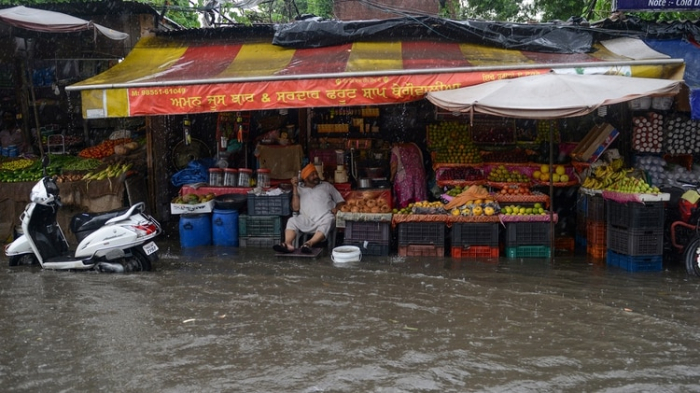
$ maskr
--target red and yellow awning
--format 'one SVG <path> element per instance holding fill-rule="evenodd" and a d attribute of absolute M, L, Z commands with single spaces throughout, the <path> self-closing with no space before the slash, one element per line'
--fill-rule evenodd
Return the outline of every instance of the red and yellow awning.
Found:
<path fill-rule="evenodd" d="M 218 40 L 204 42 L 164 37 L 142 38 L 122 62 L 103 73 L 68 87 L 68 90 L 81 90 L 84 119 L 98 118 L 312 107 L 377 105 L 412 101 L 423 98 L 427 92 L 459 88 L 493 80 L 544 73 L 553 68 L 598 68 L 597 73 L 620 73 L 642 77 L 671 78 L 682 73 L 682 63 L 671 59 L 639 62 L 611 52 L 599 45 L 592 54 L 551 54 L 499 49 L 475 44 L 418 41 L 408 42 L 360 42 L 321 48 L 291 49 L 264 43 L 235 43 Z"/>

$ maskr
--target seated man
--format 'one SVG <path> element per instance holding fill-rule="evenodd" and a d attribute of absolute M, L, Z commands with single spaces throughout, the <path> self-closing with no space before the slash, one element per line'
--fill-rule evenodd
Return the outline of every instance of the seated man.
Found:
<path fill-rule="evenodd" d="M 311 163 L 301 170 L 302 185 L 298 185 L 299 181 L 295 176 L 291 180 L 293 188 L 292 207 L 294 211 L 299 211 L 298 215 L 289 218 L 286 226 L 284 242 L 273 247 L 275 251 L 283 253 L 290 253 L 294 251 L 294 242 L 298 233 L 315 233 L 301 248 L 302 253 L 311 253 L 313 246 L 325 240 L 335 225 L 335 214 L 346 201 L 332 184 L 321 181 L 314 165 Z"/>

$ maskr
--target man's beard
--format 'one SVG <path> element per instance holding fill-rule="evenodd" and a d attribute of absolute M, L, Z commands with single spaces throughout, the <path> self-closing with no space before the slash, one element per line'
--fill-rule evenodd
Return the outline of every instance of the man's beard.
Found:
<path fill-rule="evenodd" d="M 308 183 L 315 185 L 321 184 L 320 183 L 320 178 L 316 177 L 313 179 L 309 179 Z"/>

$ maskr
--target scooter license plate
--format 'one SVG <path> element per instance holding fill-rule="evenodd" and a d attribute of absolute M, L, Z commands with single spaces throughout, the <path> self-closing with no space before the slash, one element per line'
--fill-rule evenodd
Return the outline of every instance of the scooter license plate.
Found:
<path fill-rule="evenodd" d="M 146 255 L 150 255 L 154 253 L 159 249 L 155 242 L 149 242 L 143 246 L 143 249 L 146 254 Z"/>

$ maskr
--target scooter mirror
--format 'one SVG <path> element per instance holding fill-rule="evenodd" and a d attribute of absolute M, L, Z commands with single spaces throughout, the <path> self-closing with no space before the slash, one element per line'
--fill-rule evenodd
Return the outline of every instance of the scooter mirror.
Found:
<path fill-rule="evenodd" d="M 43 155 L 41 159 L 42 168 L 43 172 L 43 176 L 46 176 L 47 174 L 46 168 L 47 168 L 50 162 L 50 159 L 48 155 Z"/>

